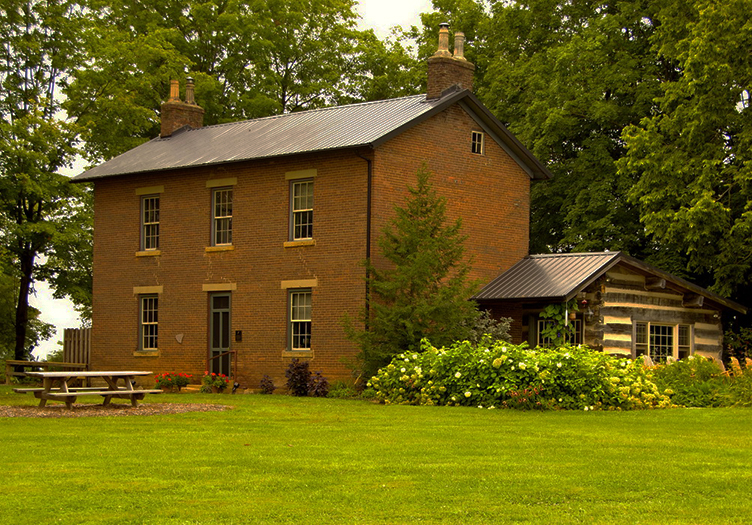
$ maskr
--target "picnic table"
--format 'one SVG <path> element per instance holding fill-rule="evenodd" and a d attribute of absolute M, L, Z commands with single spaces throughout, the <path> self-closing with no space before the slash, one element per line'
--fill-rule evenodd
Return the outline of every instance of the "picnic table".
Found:
<path fill-rule="evenodd" d="M 14 392 L 21 393 L 33 393 L 36 398 L 40 399 L 39 407 L 44 407 L 49 400 L 65 402 L 67 408 L 71 409 L 78 396 L 84 396 L 95 395 L 104 397 L 103 405 L 108 406 L 112 398 L 130 399 L 133 407 L 137 406 L 138 400 L 142 400 L 146 394 L 154 394 L 161 393 L 161 389 L 143 389 L 135 387 L 135 377 L 152 375 L 151 371 L 58 371 L 48 372 L 28 372 L 27 376 L 41 378 L 43 382 L 42 388 L 13 388 Z M 78 387 L 71 384 L 79 378 L 92 379 L 100 378 L 104 380 L 106 386 L 94 387 Z M 119 386 L 118 381 L 123 379 L 123 385 Z"/>

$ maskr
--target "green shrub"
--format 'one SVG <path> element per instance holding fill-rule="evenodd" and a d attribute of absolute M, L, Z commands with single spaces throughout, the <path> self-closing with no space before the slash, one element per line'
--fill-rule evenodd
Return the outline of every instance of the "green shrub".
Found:
<path fill-rule="evenodd" d="M 343 399 L 354 398 L 359 397 L 355 389 L 344 381 L 335 381 L 331 386 L 330 391 L 329 389 L 328 397 L 333 398 Z"/>
<path fill-rule="evenodd" d="M 749 366 L 742 371 L 738 371 L 727 380 L 728 388 L 726 389 L 725 404 L 732 406 L 743 406 L 747 407 L 752 406 L 752 370 Z"/>
<path fill-rule="evenodd" d="M 585 347 L 566 346 L 548 349 L 529 349 L 526 344 L 515 345 L 486 338 L 478 346 L 467 342 L 457 343 L 448 348 L 435 348 L 424 340 L 422 352 L 400 354 L 374 376 L 368 385 L 376 391 L 377 398 L 386 403 L 425 405 L 436 405 L 531 408 L 528 402 L 521 402 L 519 392 L 534 388 L 536 408 L 555 408 L 589 410 L 598 408 L 621 409 L 664 407 L 670 405 L 670 398 L 659 393 L 658 388 L 650 379 L 641 361 L 612 357 Z"/>
<path fill-rule="evenodd" d="M 673 403 L 688 407 L 709 407 L 725 405 L 724 392 L 726 388 L 726 377 L 716 361 L 700 356 L 690 356 L 687 358 L 673 362 L 656 366 L 652 371 L 652 376 L 660 391 L 670 396 Z"/>

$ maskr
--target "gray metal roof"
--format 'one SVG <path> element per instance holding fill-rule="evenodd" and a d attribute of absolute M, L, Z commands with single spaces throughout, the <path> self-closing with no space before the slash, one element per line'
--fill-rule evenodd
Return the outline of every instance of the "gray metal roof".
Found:
<path fill-rule="evenodd" d="M 567 300 L 580 289 L 588 284 L 606 269 L 614 264 L 621 252 L 602 252 L 596 253 L 555 254 L 547 255 L 532 255 L 523 259 L 483 288 L 472 299 L 502 300 L 513 299 L 556 299 Z"/>
<path fill-rule="evenodd" d="M 694 292 L 722 306 L 746 314 L 747 308 L 733 301 L 720 296 L 704 288 L 617 251 L 613 252 L 578 253 L 534 255 L 527 256 L 483 288 L 472 298 L 481 301 L 510 301 L 515 300 L 568 301 L 616 264 L 623 264 L 636 271 L 660 277 L 671 283 L 676 287 Z"/>
<path fill-rule="evenodd" d="M 428 100 L 422 95 L 320 109 L 194 129 L 184 128 L 167 137 L 154 139 L 73 178 L 73 182 L 88 182 L 112 176 L 194 167 L 320 151 L 367 146 L 374 147 L 435 114 L 452 104 L 460 102 L 499 137 L 505 148 L 526 170 L 533 178 L 549 178 L 551 174 L 510 132 L 467 90 L 448 90 L 441 98 Z"/>

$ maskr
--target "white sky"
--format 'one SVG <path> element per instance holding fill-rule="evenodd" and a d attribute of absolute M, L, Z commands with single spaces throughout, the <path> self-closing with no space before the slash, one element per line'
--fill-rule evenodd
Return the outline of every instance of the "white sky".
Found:
<path fill-rule="evenodd" d="M 400 25 L 406 28 L 412 25 L 420 26 L 420 13 L 433 11 L 431 0 L 359 0 L 357 11 L 362 17 L 360 24 L 362 28 L 373 28 L 379 38 L 384 38 L 389 35 L 391 27 Z M 57 335 L 42 344 L 32 352 L 38 357 L 43 357 L 60 347 L 58 342 L 62 341 L 64 328 L 74 328 L 79 326 L 80 322 L 70 301 L 53 299 L 48 286 L 43 282 L 35 283 L 36 295 L 30 298 L 30 303 L 42 311 L 41 317 L 43 321 L 53 324 L 57 329 Z"/>

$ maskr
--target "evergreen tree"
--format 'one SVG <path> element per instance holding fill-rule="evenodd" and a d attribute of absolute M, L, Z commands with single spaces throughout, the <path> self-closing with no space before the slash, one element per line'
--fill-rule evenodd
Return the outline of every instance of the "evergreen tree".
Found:
<path fill-rule="evenodd" d="M 465 236 L 461 232 L 461 219 L 446 225 L 446 199 L 437 195 L 430 182 L 430 174 L 424 165 L 417 173 L 417 184 L 415 188 L 408 187 L 409 193 L 404 207 L 396 207 L 396 216 L 385 228 L 378 242 L 382 255 L 390 263 L 384 267 L 375 267 L 371 261 L 365 261 L 369 291 L 368 304 L 363 316 L 365 329 L 360 331 L 348 326 L 348 332 L 361 346 L 361 364 L 363 373 L 368 376 L 385 364 L 395 355 L 405 351 L 420 351 L 421 339 L 426 338 L 439 347 L 467 338 L 479 314 L 476 305 L 469 300 L 477 287 L 467 279 L 471 264 L 463 258 Z"/>

